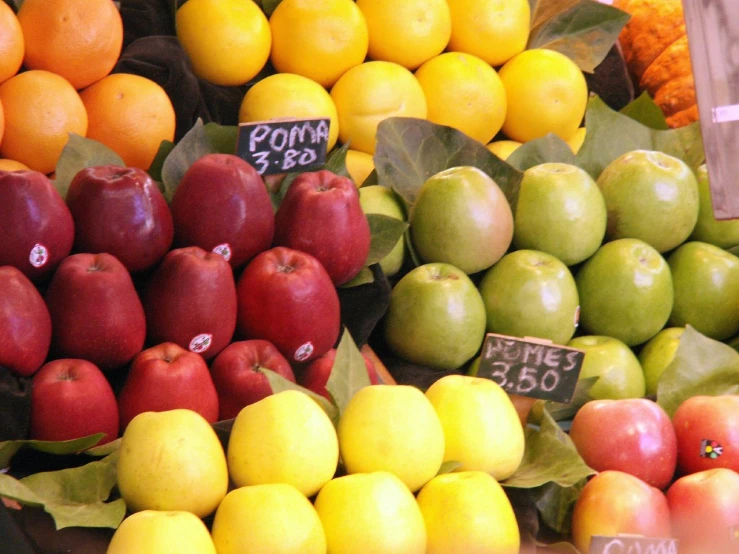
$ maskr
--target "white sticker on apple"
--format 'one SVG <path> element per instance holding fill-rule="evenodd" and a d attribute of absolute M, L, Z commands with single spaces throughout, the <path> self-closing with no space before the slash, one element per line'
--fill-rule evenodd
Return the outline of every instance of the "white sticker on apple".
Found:
<path fill-rule="evenodd" d="M 206 351 L 211 346 L 212 340 L 212 334 L 204 333 L 199 334 L 192 339 L 189 344 L 189 350 L 195 353 L 202 353 Z"/>
<path fill-rule="evenodd" d="M 231 258 L 232 254 L 232 250 L 229 243 L 223 243 L 215 246 L 212 250 L 215 253 L 221 255 L 228 262 Z"/>
<path fill-rule="evenodd" d="M 313 354 L 314 348 L 311 342 L 307 342 L 302 345 L 295 351 L 294 358 L 296 361 L 301 362 L 306 360 Z"/>
<path fill-rule="evenodd" d="M 47 248 L 42 244 L 38 243 L 33 246 L 29 256 L 29 261 L 33 267 L 38 268 L 43 267 L 48 261 L 49 257 L 49 253 Z"/>
<path fill-rule="evenodd" d="M 577 328 L 579 324 L 580 314 L 581 309 L 579 305 L 576 308 L 574 318 L 574 327 Z"/>

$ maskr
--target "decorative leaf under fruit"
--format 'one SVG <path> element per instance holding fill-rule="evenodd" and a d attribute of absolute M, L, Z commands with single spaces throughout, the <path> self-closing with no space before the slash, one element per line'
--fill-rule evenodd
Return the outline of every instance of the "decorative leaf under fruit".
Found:
<path fill-rule="evenodd" d="M 661 109 L 654 102 L 645 90 L 642 94 L 629 104 L 620 110 L 621 113 L 650 128 L 658 130 L 665 130 L 669 129 L 665 116 Z"/>
<path fill-rule="evenodd" d="M 548 527 L 564 536 L 569 536 L 571 532 L 572 511 L 580 492 L 587 482 L 587 477 L 568 487 L 563 487 L 555 483 L 547 483 L 531 492 L 534 496 L 537 508 L 543 521 Z"/>
<path fill-rule="evenodd" d="M 367 214 L 367 218 L 369 223 L 371 238 L 370 250 L 364 266 L 368 266 L 378 263 L 386 257 L 393 249 L 401 238 L 408 227 L 408 223 L 393 217 L 380 214 Z"/>
<path fill-rule="evenodd" d="M 336 354 L 329 378 L 326 384 L 326 388 L 339 412 L 339 418 L 350 400 L 358 390 L 371 385 L 364 359 L 361 353 L 348 330 L 345 329 L 337 349 Z"/>
<path fill-rule="evenodd" d="M 576 159 L 569 145 L 557 136 L 549 132 L 546 136 L 526 142 L 519 147 L 507 158 L 506 162 L 520 171 L 524 171 L 530 168 L 544 163 L 555 162 L 576 165 Z"/>
<path fill-rule="evenodd" d="M 347 150 L 348 152 L 350 144 L 348 142 L 340 147 L 335 149 L 330 153 L 329 153 L 325 164 L 324 165 L 324 169 L 328 170 L 338 175 L 350 178 L 346 165 Z"/>
<path fill-rule="evenodd" d="M 165 160 L 162 166 L 161 174 L 165 197 L 170 203 L 182 178 L 191 165 L 200 158 L 207 154 L 216 152 L 204 128 L 202 119 L 198 118 L 194 125 L 175 146 Z"/>
<path fill-rule="evenodd" d="M 57 162 L 55 170 L 54 186 L 63 198 L 65 198 L 71 181 L 78 172 L 87 167 L 110 164 L 125 167 L 125 164 L 119 155 L 99 141 L 83 137 L 73 133 L 69 133 L 69 138 Z"/>
<path fill-rule="evenodd" d="M 338 424 L 338 409 L 334 404 L 322 396 L 291 381 L 283 377 L 279 374 L 267 368 L 259 368 L 267 377 L 270 383 L 271 389 L 274 394 L 287 390 L 297 390 L 306 394 L 315 400 L 324 410 L 335 425 Z"/>
<path fill-rule="evenodd" d="M 22 448 L 30 448 L 42 452 L 51 454 L 64 455 L 72 454 L 90 449 L 96 445 L 106 435 L 103 433 L 98 433 L 88 436 L 72 440 L 62 441 L 20 440 L 15 440 L 0 442 L 0 469 L 8 467 L 13 456 Z"/>

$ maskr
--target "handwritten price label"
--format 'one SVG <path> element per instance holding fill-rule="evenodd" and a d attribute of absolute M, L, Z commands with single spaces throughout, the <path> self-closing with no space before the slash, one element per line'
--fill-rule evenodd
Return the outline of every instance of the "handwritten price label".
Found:
<path fill-rule="evenodd" d="M 678 554 L 678 541 L 675 539 L 668 539 L 650 538 L 634 536 L 620 536 L 614 537 L 592 536 L 588 554 Z"/>

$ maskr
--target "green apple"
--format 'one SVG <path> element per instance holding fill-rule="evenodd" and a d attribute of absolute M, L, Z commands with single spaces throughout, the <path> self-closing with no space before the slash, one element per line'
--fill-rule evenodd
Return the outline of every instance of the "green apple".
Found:
<path fill-rule="evenodd" d="M 645 344 L 639 353 L 638 357 L 644 373 L 646 386 L 646 394 L 650 396 L 656 395 L 658 382 L 662 374 L 673 359 L 685 327 L 670 327 L 662 330 Z"/>
<path fill-rule="evenodd" d="M 689 324 L 705 335 L 716 340 L 724 340 L 731 337 L 739 331 L 739 258 L 725 250 L 707 243 L 692 241 L 682 245 L 669 255 L 668 262 L 673 276 L 674 296 L 674 305 L 669 321 L 672 326 L 682 326 Z"/>
<path fill-rule="evenodd" d="M 631 346 L 642 344 L 658 333 L 667 323 L 673 304 L 673 285 L 670 269 L 664 258 L 650 245 L 640 240 L 628 238 L 605 243 L 579 270 L 576 277 L 582 311 L 580 321 L 586 331 L 590 334 L 612 336 Z"/>
<path fill-rule="evenodd" d="M 730 248 L 739 245 L 739 220 L 716 220 L 714 216 L 707 166 L 703 164 L 696 171 L 698 185 L 700 206 L 698 220 L 691 236 L 690 240 L 706 242 L 722 248 Z"/>
<path fill-rule="evenodd" d="M 529 336 L 548 339 L 558 344 L 564 344 L 572 338 L 578 323 L 579 305 L 578 291 L 572 275 L 565 264 L 550 254 L 533 250 L 519 250 L 506 255 L 485 273 L 479 288 L 485 305 L 488 332 L 521 337 Z"/>
<path fill-rule="evenodd" d="M 405 221 L 406 217 L 402 202 L 399 198 L 391 189 L 378 185 L 373 185 L 369 186 L 358 188 L 360 205 L 365 214 L 377 214 L 384 215 Z M 380 265 L 383 271 L 386 276 L 392 276 L 398 273 L 402 266 L 405 254 L 405 242 L 402 236 L 390 253 L 380 261 Z"/>
<path fill-rule="evenodd" d="M 409 362 L 439 369 L 456 369 L 472 358 L 479 350 L 484 339 L 486 318 L 483 301 L 475 285 L 463 271 L 449 264 L 432 263 L 417 267 L 402 277 L 392 290 L 389 307 L 385 318 L 384 335 L 388 346 L 397 356 Z"/>
<path fill-rule="evenodd" d="M 637 358 L 631 349 L 624 343 L 612 337 L 604 336 L 585 335 L 574 338 L 569 342 L 568 346 L 584 350 L 585 354 L 579 378 L 599 377 L 590 391 L 590 396 L 595 399 L 613 399 L 640 398 L 645 396 L 645 381 L 642 368 Z"/>
<path fill-rule="evenodd" d="M 410 237 L 419 256 L 425 263 L 440 262 L 452 264 L 469 275 L 489 268 L 503 256 L 511 244 L 513 233 L 513 216 L 505 195 L 491 177 L 475 167 L 463 166 L 445 170 L 429 178 L 420 189 L 410 214 Z"/>
<path fill-rule="evenodd" d="M 514 232 L 513 243 L 516 248 L 538 250 L 551 254 L 569 266 L 579 263 L 590 257 L 601 245 L 606 231 L 606 204 L 600 189 L 587 172 L 575 166 L 562 163 L 545 163 L 527 169 L 524 173 L 514 217 Z"/>
<path fill-rule="evenodd" d="M 699 196 L 697 179 L 689 166 L 679 159 L 658 151 L 637 150 L 623 154 L 614 160 L 602 171 L 597 181 L 605 199 L 608 215 L 606 239 L 635 238 L 645 241 L 661 253 L 672 249 L 684 242 L 691 234 L 697 222 L 699 210 Z"/>

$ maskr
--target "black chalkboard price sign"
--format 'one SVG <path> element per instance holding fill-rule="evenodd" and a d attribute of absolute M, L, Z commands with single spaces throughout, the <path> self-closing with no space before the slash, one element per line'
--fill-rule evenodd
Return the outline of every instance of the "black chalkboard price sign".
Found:
<path fill-rule="evenodd" d="M 235 154 L 249 163 L 262 175 L 266 175 L 310 170 L 324 165 L 326 159 L 330 120 L 326 118 L 300 119 L 278 119 L 260 122 L 240 123 Z"/>
<path fill-rule="evenodd" d="M 592 536 L 588 554 L 678 554 L 678 541 L 675 539 L 649 538 L 638 536 L 619 535 L 615 537 L 596 536 Z"/>
<path fill-rule="evenodd" d="M 549 341 L 528 337 L 524 338 L 488 333 L 484 342 L 477 376 L 493 380 L 509 393 L 541 399 L 566 403 L 572 399 L 585 354 L 582 350 L 553 344 Z"/>

